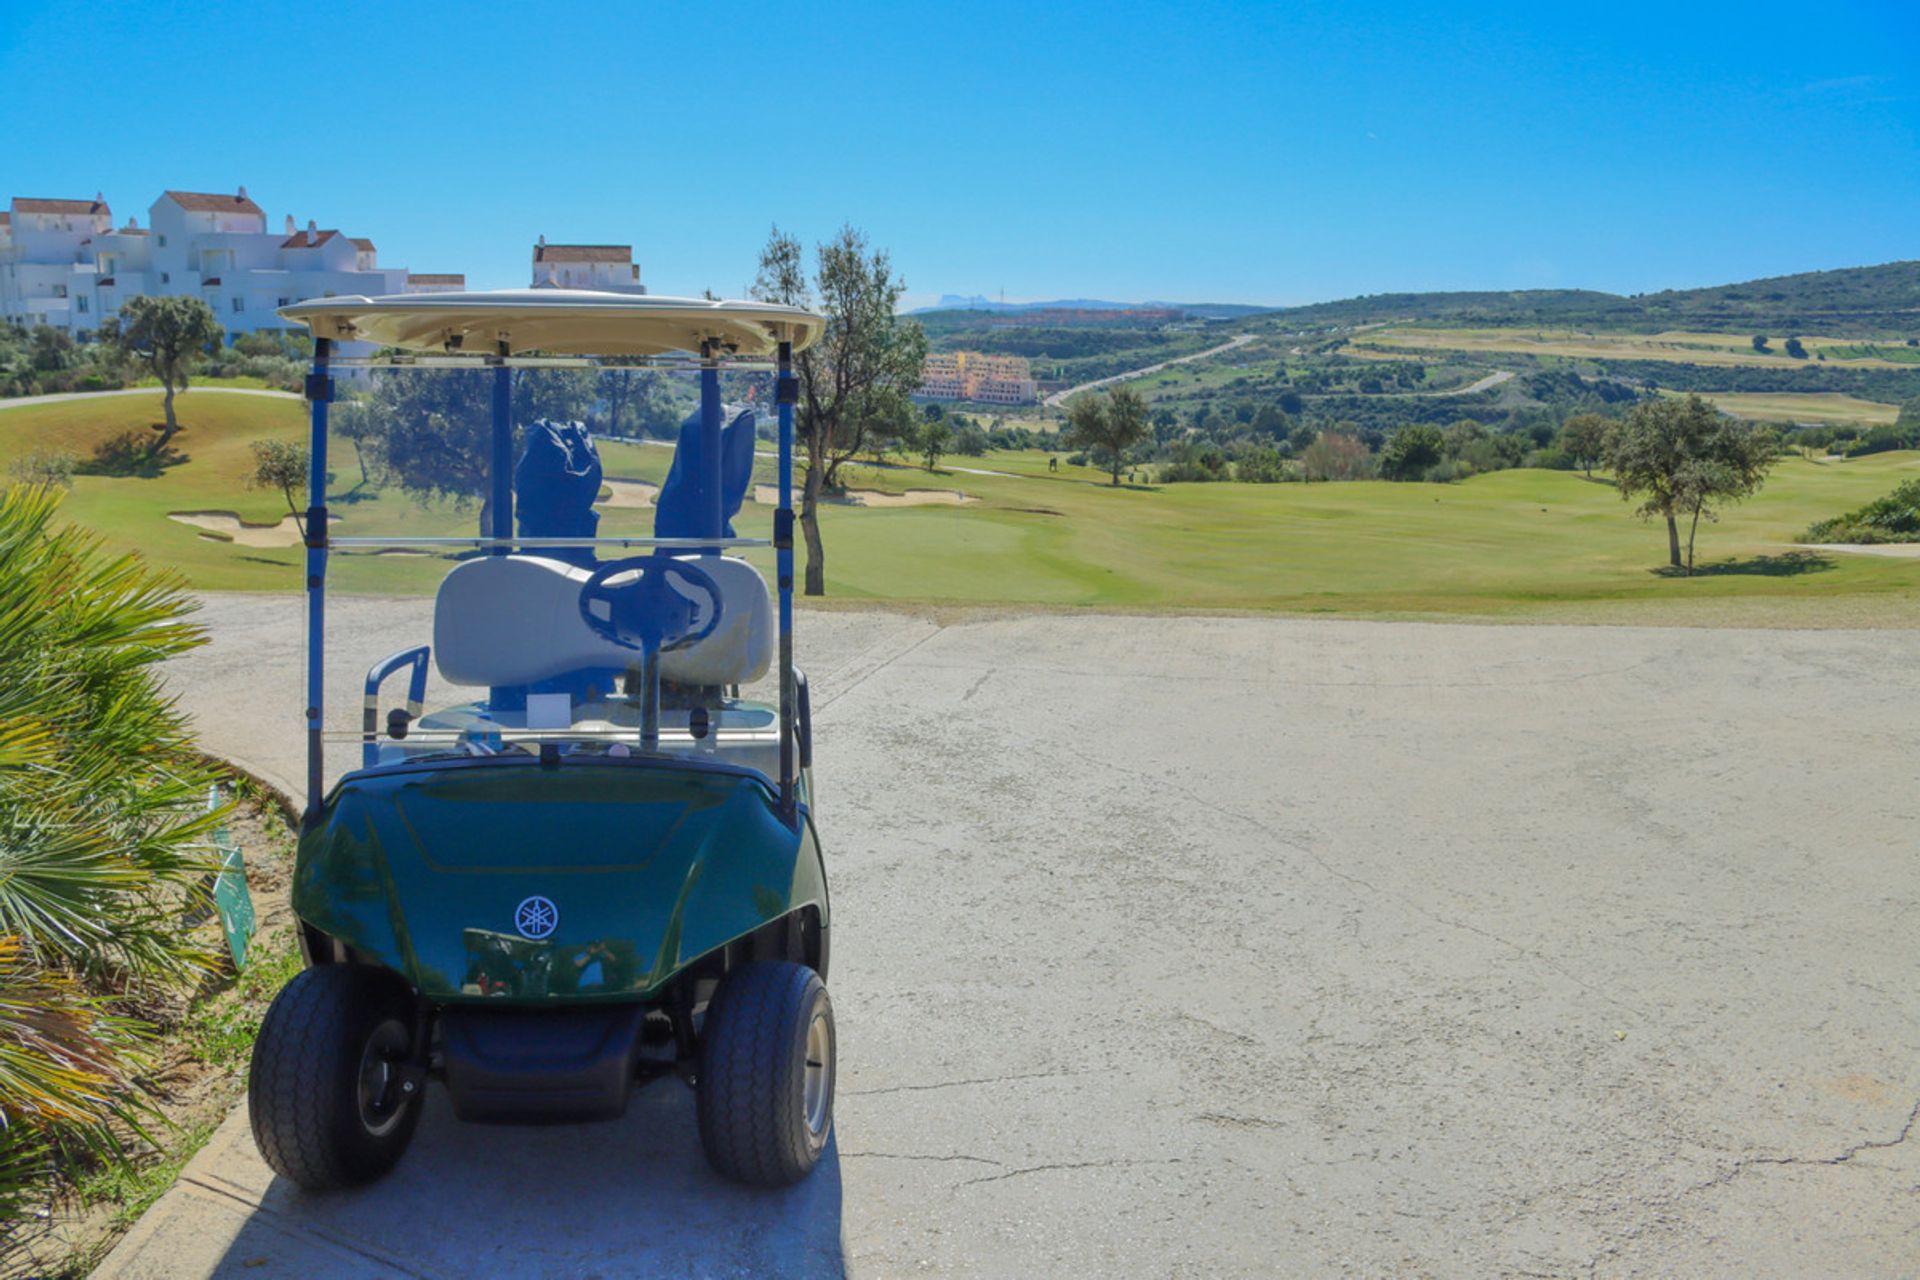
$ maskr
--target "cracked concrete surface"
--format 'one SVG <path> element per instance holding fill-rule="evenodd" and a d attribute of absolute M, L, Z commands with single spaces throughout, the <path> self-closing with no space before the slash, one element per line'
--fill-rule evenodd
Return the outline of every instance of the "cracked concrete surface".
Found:
<path fill-rule="evenodd" d="M 1192 1275 L 1895 1275 L 1920 1271 L 1920 1002 L 1914 983 L 1920 634 L 1378 624 L 1246 618 L 1009 617 L 945 626 L 899 613 L 803 613 L 798 636 L 816 704 L 820 818 L 835 898 L 834 995 L 842 1039 L 836 1152 L 808 1186 L 779 1196 L 739 1193 L 704 1171 L 684 1089 L 652 1085 L 622 1124 L 567 1130 L 468 1129 L 431 1106 L 417 1147 L 382 1189 L 314 1200 L 270 1180 L 235 1121 L 110 1263 L 105 1275 L 564 1275 L 697 1274 Z M 289 785 L 299 777 L 298 609 L 287 600 L 211 599 L 216 644 L 176 668 L 210 743 Z M 342 677 L 424 633 L 425 604 L 342 600 Z M 353 723 L 356 682 L 336 678 L 337 707 Z"/>

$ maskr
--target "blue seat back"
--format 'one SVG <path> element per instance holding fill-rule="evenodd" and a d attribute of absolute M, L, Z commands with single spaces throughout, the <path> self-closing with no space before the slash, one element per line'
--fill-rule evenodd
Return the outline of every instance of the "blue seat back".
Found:
<path fill-rule="evenodd" d="M 593 509 L 601 485 L 602 469 L 596 446 L 582 423 L 541 420 L 527 427 L 524 450 L 514 471 L 515 508 L 519 533 L 524 537 L 591 537 L 597 533 L 598 515 Z M 557 548 L 540 551 L 542 556 L 590 567 L 597 562 L 590 548 Z"/>
<path fill-rule="evenodd" d="M 704 524 L 705 476 L 709 468 L 704 461 L 699 416 L 697 412 L 683 423 L 669 473 L 655 501 L 654 537 L 687 538 L 709 536 Z M 756 437 L 753 410 L 744 410 L 722 431 L 720 470 L 723 537 L 735 537 L 732 521 L 742 504 L 752 477 Z"/>

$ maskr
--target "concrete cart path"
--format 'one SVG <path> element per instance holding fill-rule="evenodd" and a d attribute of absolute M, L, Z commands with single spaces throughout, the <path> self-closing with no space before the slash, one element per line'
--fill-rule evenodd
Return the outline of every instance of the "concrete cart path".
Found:
<path fill-rule="evenodd" d="M 56 403 L 119 396 L 145 395 L 162 396 L 165 389 L 158 387 L 136 387 L 130 388 L 83 392 L 56 393 L 43 395 L 0 398 L 0 410 L 30 405 Z M 299 393 L 268 389 L 240 388 L 217 386 L 192 386 L 176 393 L 178 397 L 206 394 L 240 395 L 292 400 L 304 399 Z"/>
<path fill-rule="evenodd" d="M 807 613 L 799 633 L 818 708 L 821 820 L 835 896 L 834 996 L 843 1038 L 836 1149 L 814 1179 L 787 1194 L 746 1194 L 704 1170 L 684 1088 L 653 1084 L 621 1124 L 535 1131 L 457 1126 L 435 1088 L 415 1148 L 388 1182 L 354 1194 L 309 1198 L 270 1177 L 236 1117 L 106 1264 L 102 1276 L 902 1275 L 1887 1275 L 1920 1267 L 1920 998 L 1912 933 L 1920 901 L 1913 766 L 1920 739 L 1920 634 L 1457 626 L 1217 618 L 1017 616 L 944 627 L 895 613 Z M 208 602 L 217 642 L 175 669 L 210 743 L 287 782 L 298 776 L 297 605 L 235 596 Z M 426 604 L 340 601 L 358 666 L 424 633 Z"/>

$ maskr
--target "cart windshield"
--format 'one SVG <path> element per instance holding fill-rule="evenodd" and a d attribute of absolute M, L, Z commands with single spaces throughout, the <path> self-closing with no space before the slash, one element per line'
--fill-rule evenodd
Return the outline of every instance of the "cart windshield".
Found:
<path fill-rule="evenodd" d="M 347 770 L 445 757 L 684 755 L 751 767 L 776 780 L 780 774 L 773 514 L 779 500 L 772 362 L 735 362 L 719 370 L 689 359 L 408 356 L 342 343 L 326 366 L 332 381 L 324 434 L 310 442 L 324 459 L 326 523 L 324 636 L 309 638 L 310 661 L 324 664 L 323 740 L 328 783 Z M 234 530 L 208 530 L 293 565 L 304 555 L 300 530 L 236 522 Z"/>

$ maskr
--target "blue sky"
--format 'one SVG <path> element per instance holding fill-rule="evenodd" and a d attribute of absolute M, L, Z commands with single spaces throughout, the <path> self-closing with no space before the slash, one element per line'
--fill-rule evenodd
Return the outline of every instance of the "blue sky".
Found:
<path fill-rule="evenodd" d="M 166 189 L 248 190 L 277 224 L 286 213 L 377 240 L 384 264 L 468 272 L 473 287 L 525 285 L 532 240 L 630 242 L 656 293 L 741 292 L 771 222 L 815 241 L 849 219 L 891 250 L 917 301 L 951 293 L 1289 303 L 1407 289 L 1575 286 L 1630 292 L 1920 256 L 1920 4 L 1900 2 L 1799 4 L 1287 4 L 659 5 L 0 3 L 0 195 L 108 196 L 120 221 Z"/>

